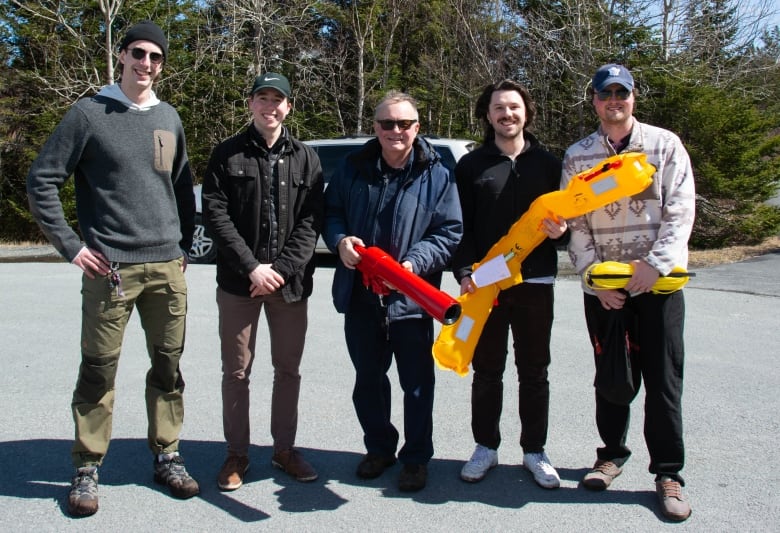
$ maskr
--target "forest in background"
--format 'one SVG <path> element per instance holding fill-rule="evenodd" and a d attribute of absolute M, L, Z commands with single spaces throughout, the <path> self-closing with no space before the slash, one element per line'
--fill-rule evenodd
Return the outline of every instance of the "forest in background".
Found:
<path fill-rule="evenodd" d="M 680 135 L 693 160 L 697 189 L 697 218 L 691 243 L 695 249 L 754 243 L 780 230 L 780 209 L 764 203 L 777 193 L 780 171 L 780 27 L 766 23 L 778 14 L 773 1 L 693 0 L 562 0 L 558 1 L 454 0 L 59 0 L 0 0 L 0 240 L 36 240 L 42 238 L 26 207 L 25 180 L 31 161 L 70 105 L 115 80 L 117 46 L 129 25 L 150 18 L 162 27 L 170 41 L 169 57 L 155 91 L 178 109 L 184 124 L 191 163 L 198 182 L 214 144 L 240 130 L 249 120 L 245 97 L 254 76 L 267 70 L 283 72 L 292 82 L 294 108 L 286 124 L 302 140 L 371 133 L 373 106 L 389 88 L 410 92 L 420 101 L 421 131 L 427 134 L 481 140 L 481 125 L 473 114 L 474 102 L 484 85 L 508 77 L 527 85 L 538 107 L 533 133 L 559 157 L 567 146 L 594 130 L 598 123 L 586 93 L 593 72 L 602 63 L 619 62 L 631 68 L 640 91 L 635 112 L 639 120 L 669 129 Z M 69 219 L 76 225 L 71 179 L 62 194 Z"/>

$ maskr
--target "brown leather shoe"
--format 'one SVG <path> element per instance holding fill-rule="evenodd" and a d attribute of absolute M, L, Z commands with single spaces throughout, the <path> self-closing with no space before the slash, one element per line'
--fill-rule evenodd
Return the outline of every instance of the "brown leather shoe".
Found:
<path fill-rule="evenodd" d="M 313 468 L 303 457 L 301 453 L 292 448 L 284 451 L 275 452 L 272 458 L 272 465 L 282 470 L 301 482 L 308 482 L 316 480 L 318 476 L 317 472 Z"/>
<path fill-rule="evenodd" d="M 662 477 L 656 484 L 656 490 L 663 515 L 669 519 L 675 521 L 685 521 L 691 514 L 691 508 L 689 503 L 682 493 L 681 483 L 669 477 Z"/>
<path fill-rule="evenodd" d="M 396 462 L 396 457 L 392 455 L 387 456 L 370 453 L 366 454 L 358 465 L 356 472 L 357 476 L 363 479 L 373 479 L 381 475 L 385 469 L 395 464 Z"/>
<path fill-rule="evenodd" d="M 614 462 L 605 460 L 598 459 L 591 470 L 584 476 L 582 483 L 587 489 L 600 491 L 608 488 L 614 479 L 622 473 L 622 468 L 618 467 Z"/>
<path fill-rule="evenodd" d="M 250 462 L 248 456 L 238 455 L 229 455 L 223 464 L 218 474 L 217 480 L 219 488 L 224 491 L 230 491 L 238 489 L 242 486 L 244 477 L 249 467 Z"/>
<path fill-rule="evenodd" d="M 399 478 L 398 486 L 400 491 L 409 492 L 415 492 L 424 488 L 427 480 L 427 465 L 405 464 L 402 469 Z"/>

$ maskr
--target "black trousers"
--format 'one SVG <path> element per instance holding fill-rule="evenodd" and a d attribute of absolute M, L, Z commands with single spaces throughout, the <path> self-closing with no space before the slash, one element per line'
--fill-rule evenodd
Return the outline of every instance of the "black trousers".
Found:
<path fill-rule="evenodd" d="M 596 296 L 584 294 L 585 316 L 591 342 L 597 337 L 609 313 L 626 313 L 626 323 L 631 325 L 629 335 L 636 347 L 631 355 L 637 391 L 643 381 L 645 388 L 645 404 L 644 437 L 650 457 L 649 471 L 659 477 L 666 475 L 685 483 L 679 473 L 684 466 L 684 448 L 681 401 L 683 389 L 684 348 L 683 337 L 685 310 L 683 292 L 679 291 L 668 295 L 644 294 L 627 298 L 624 308 L 619 310 L 605 310 Z M 612 404 L 596 392 L 596 423 L 604 446 L 597 450 L 598 458 L 622 465 L 632 453 L 626 444 L 630 416 L 630 406 Z"/>
<path fill-rule="evenodd" d="M 535 453 L 544 451 L 548 428 L 549 394 L 548 367 L 550 363 L 550 336 L 553 319 L 553 284 L 522 283 L 499 293 L 498 304 L 491 312 L 475 349 L 472 365 L 474 372 L 472 386 L 472 430 L 475 442 L 492 449 L 497 449 L 501 440 L 499 427 L 503 398 L 503 386 L 502 377 L 505 369 L 508 351 L 508 334 L 511 327 L 514 349 L 514 360 L 518 375 L 519 397 L 519 416 L 521 424 L 521 434 L 520 443 L 525 453 Z"/>

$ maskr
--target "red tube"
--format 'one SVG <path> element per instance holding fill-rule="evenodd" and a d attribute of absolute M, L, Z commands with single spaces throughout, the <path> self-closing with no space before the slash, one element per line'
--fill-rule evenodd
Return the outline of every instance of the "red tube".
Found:
<path fill-rule="evenodd" d="M 384 251 L 377 247 L 363 247 L 355 244 L 354 248 L 361 257 L 361 261 L 357 265 L 357 269 L 362 272 L 365 286 L 372 288 L 377 294 L 387 294 L 384 281 L 419 305 L 436 320 L 446 325 L 452 324 L 457 321 L 461 313 L 460 304 L 448 294 L 434 287 L 417 275 L 404 269 L 400 264 Z"/>

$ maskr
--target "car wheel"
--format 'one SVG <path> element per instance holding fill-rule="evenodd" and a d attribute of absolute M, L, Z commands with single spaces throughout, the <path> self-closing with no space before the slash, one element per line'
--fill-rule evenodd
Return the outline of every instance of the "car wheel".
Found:
<path fill-rule="evenodd" d="M 195 214 L 195 229 L 193 235 L 193 243 L 189 255 L 189 262 L 195 264 L 209 264 L 215 262 L 217 251 L 216 246 L 213 240 L 207 231 L 204 225 L 200 214 Z"/>

